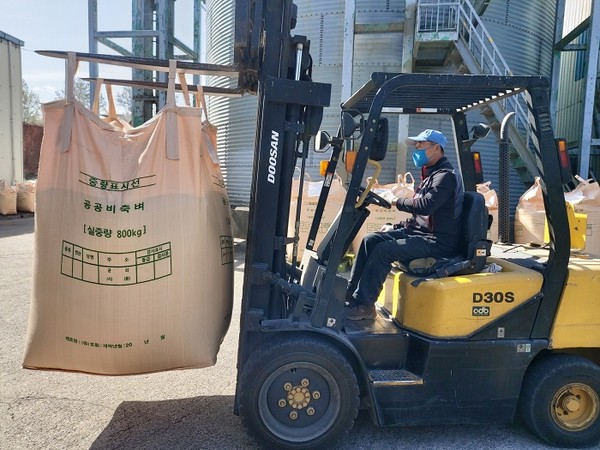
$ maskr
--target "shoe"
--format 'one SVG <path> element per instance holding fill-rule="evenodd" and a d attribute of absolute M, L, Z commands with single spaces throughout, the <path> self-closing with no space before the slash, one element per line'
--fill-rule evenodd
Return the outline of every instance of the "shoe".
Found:
<path fill-rule="evenodd" d="M 376 318 L 377 314 L 375 307 L 375 305 L 357 304 L 357 305 L 345 308 L 345 318 L 348 320 L 358 321 L 359 320 L 373 320 Z"/>

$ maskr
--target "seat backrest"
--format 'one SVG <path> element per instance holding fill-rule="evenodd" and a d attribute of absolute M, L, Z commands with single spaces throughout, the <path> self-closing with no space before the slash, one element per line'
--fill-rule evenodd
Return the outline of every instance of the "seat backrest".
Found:
<path fill-rule="evenodd" d="M 461 237 L 459 245 L 460 250 L 463 261 L 457 264 L 454 264 L 445 272 L 449 274 L 462 275 L 481 272 L 486 263 L 486 258 L 490 255 L 491 241 L 487 241 L 488 213 L 483 195 L 477 192 L 465 192 L 463 203 L 461 231 Z"/>
<path fill-rule="evenodd" d="M 467 259 L 472 259 L 475 255 L 475 250 L 477 247 L 477 243 L 487 238 L 488 214 L 483 195 L 477 192 L 468 191 L 464 193 L 463 207 L 461 215 L 462 216 L 460 250 L 462 255 Z"/>

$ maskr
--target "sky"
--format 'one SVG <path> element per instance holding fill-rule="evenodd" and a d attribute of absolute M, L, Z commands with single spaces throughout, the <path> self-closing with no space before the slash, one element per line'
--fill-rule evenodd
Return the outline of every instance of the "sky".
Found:
<path fill-rule="evenodd" d="M 38 94 L 42 102 L 52 101 L 57 98 L 56 92 L 64 89 L 64 60 L 38 55 L 34 50 L 52 50 L 89 52 L 88 29 L 88 0 L 0 0 L 0 30 L 24 42 L 21 48 L 22 64 L 22 75 L 31 90 Z M 98 0 L 98 31 L 131 30 L 131 0 Z M 175 24 L 177 32 L 176 37 L 192 48 L 193 0 L 177 0 L 175 4 L 176 12 Z M 106 78 L 131 78 L 131 70 L 107 65 L 99 65 L 100 76 Z M 88 74 L 87 63 L 82 63 L 76 76 L 83 78 Z M 116 53 L 99 43 L 98 52 L 112 54 Z M 125 48 L 130 48 L 130 39 L 114 40 Z"/>

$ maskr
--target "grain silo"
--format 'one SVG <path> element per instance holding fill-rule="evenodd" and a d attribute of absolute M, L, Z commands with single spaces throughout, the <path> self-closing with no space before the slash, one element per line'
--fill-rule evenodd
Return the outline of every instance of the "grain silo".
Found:
<path fill-rule="evenodd" d="M 441 43 L 420 43 L 421 56 L 427 52 L 427 46 L 443 53 L 444 58 L 431 58 L 419 61 L 418 46 L 412 44 L 413 33 L 419 9 L 433 8 L 444 13 L 435 20 L 450 20 L 448 24 L 455 27 L 464 26 L 464 20 L 455 20 L 459 11 L 474 10 L 481 20 L 473 25 L 472 32 L 478 32 L 484 24 L 508 66 L 516 74 L 550 74 L 555 7 L 555 1 L 526 2 L 513 0 L 475 0 L 472 5 L 465 0 L 453 1 L 425 0 L 294 0 L 298 7 L 298 22 L 293 34 L 306 35 L 311 41 L 314 80 L 332 84 L 331 106 L 325 110 L 322 129 L 335 133 L 339 122 L 339 104 L 369 79 L 370 74 L 375 71 L 394 72 L 427 72 L 444 73 L 469 72 L 459 60 L 469 55 L 462 55 L 452 41 Z M 219 127 L 219 148 L 232 204 L 236 206 L 249 204 L 257 102 L 255 98 L 230 99 L 213 97 L 209 100 L 209 107 L 212 121 Z M 234 0 L 207 0 L 207 58 L 210 63 L 230 63 L 233 58 Z M 394 181 L 396 172 L 407 168 L 417 174 L 411 162 L 406 163 L 404 138 L 425 128 L 436 128 L 450 134 L 450 123 L 435 116 L 421 117 L 408 121 L 390 120 L 390 135 L 388 152 L 380 182 Z M 497 183 L 497 143 L 493 137 L 489 137 L 478 146 L 482 152 L 486 179 Z M 307 162 L 309 174 L 317 175 L 320 160 L 329 157 L 311 152 Z M 513 198 L 523 191 L 523 186 L 514 175 Z M 476 122 L 484 119 L 475 114 L 471 121 Z M 454 155 L 453 148 L 449 148 L 448 156 Z"/>

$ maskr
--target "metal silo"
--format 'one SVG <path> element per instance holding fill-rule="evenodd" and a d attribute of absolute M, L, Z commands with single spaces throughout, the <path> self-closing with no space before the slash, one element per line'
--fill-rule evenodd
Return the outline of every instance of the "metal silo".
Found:
<path fill-rule="evenodd" d="M 297 28 L 291 33 L 306 36 L 311 40 L 311 54 L 313 58 L 313 80 L 332 84 L 331 106 L 325 110 L 322 129 L 335 133 L 339 124 L 339 106 L 343 100 L 342 89 L 342 79 L 344 68 L 344 30 L 346 19 L 346 0 L 296 0 L 298 11 Z M 354 38 L 353 61 L 351 65 L 352 85 L 348 95 L 367 81 L 373 71 L 399 72 L 401 68 L 403 33 L 398 25 L 404 18 L 405 0 L 356 0 L 354 22 L 358 26 Z M 219 129 L 218 136 L 219 154 L 232 205 L 236 206 L 245 205 L 249 203 L 257 103 L 256 98 L 248 97 L 237 99 L 209 97 L 208 104 L 211 120 Z M 207 63 L 229 64 L 233 61 L 234 0 L 207 0 Z M 386 169 L 380 181 L 387 182 L 393 180 L 395 174 L 397 122 L 391 121 L 389 151 L 384 165 Z M 318 176 L 319 161 L 328 158 L 330 154 L 316 154 L 311 151 L 307 161 L 307 172 L 314 177 Z M 212 85 L 227 83 L 223 81 L 216 82 L 211 80 Z"/>
<path fill-rule="evenodd" d="M 250 96 L 235 98 L 208 96 L 207 103 L 211 122 L 218 127 L 217 141 L 219 157 L 223 174 L 227 184 L 230 202 L 234 206 L 249 205 L 256 119 L 257 101 L 256 97 Z M 233 64 L 233 59 L 235 20 L 235 0 L 206 0 L 206 48 L 207 62 L 218 64 Z M 237 80 L 214 77 L 208 80 L 210 85 L 233 88 L 237 87 Z"/>
<path fill-rule="evenodd" d="M 482 16 L 483 22 L 514 75 L 542 75 L 550 78 L 551 72 L 555 22 L 556 0 L 533 1 L 513 0 L 492 0 Z"/>
<path fill-rule="evenodd" d="M 536 75 L 551 77 L 555 20 L 556 1 L 491 0 L 481 17 L 484 25 L 492 37 L 503 58 L 514 75 Z M 494 139 L 489 138 L 479 144 L 477 148 L 481 153 L 485 179 L 493 182 L 491 187 L 498 188 L 498 145 Z M 510 182 L 510 203 L 512 212 L 525 188 L 517 173 L 513 171 Z M 472 121 L 483 120 L 477 113 L 469 115 Z"/>
<path fill-rule="evenodd" d="M 291 33 L 306 36 L 311 40 L 314 80 L 332 84 L 331 106 L 325 110 L 322 129 L 335 133 L 339 123 L 339 105 L 354 91 L 367 81 L 373 71 L 402 72 L 406 0 L 294 0 L 298 7 L 297 28 Z M 513 73 L 550 75 L 554 29 L 555 1 L 490 0 L 482 16 L 482 20 Z M 232 204 L 236 206 L 249 204 L 257 103 L 254 97 L 235 99 L 213 97 L 208 100 L 211 119 L 219 128 L 218 139 L 220 156 Z M 207 60 L 211 63 L 231 63 L 233 59 L 234 11 L 234 0 L 207 0 Z M 406 133 L 415 133 L 425 128 L 435 127 L 444 130 L 447 125 L 435 117 L 413 119 L 399 131 L 397 117 L 390 117 L 390 134 L 387 159 L 383 162 L 384 171 L 379 181 L 385 183 L 393 181 L 398 167 L 404 167 L 403 161 L 397 165 L 398 142 L 402 143 Z M 487 179 L 497 186 L 497 145 L 491 137 L 480 144 Z M 307 161 L 309 174 L 317 178 L 319 161 L 328 158 L 328 154 L 316 154 L 311 151 Z M 517 177 L 513 177 L 511 197 L 518 198 L 523 189 Z M 421 70 L 437 72 L 456 72 L 456 67 L 437 67 Z M 417 176 L 409 157 L 407 167 Z M 453 149 L 449 148 L 448 156 L 453 155 Z M 473 122 L 481 120 L 473 115 Z"/>

